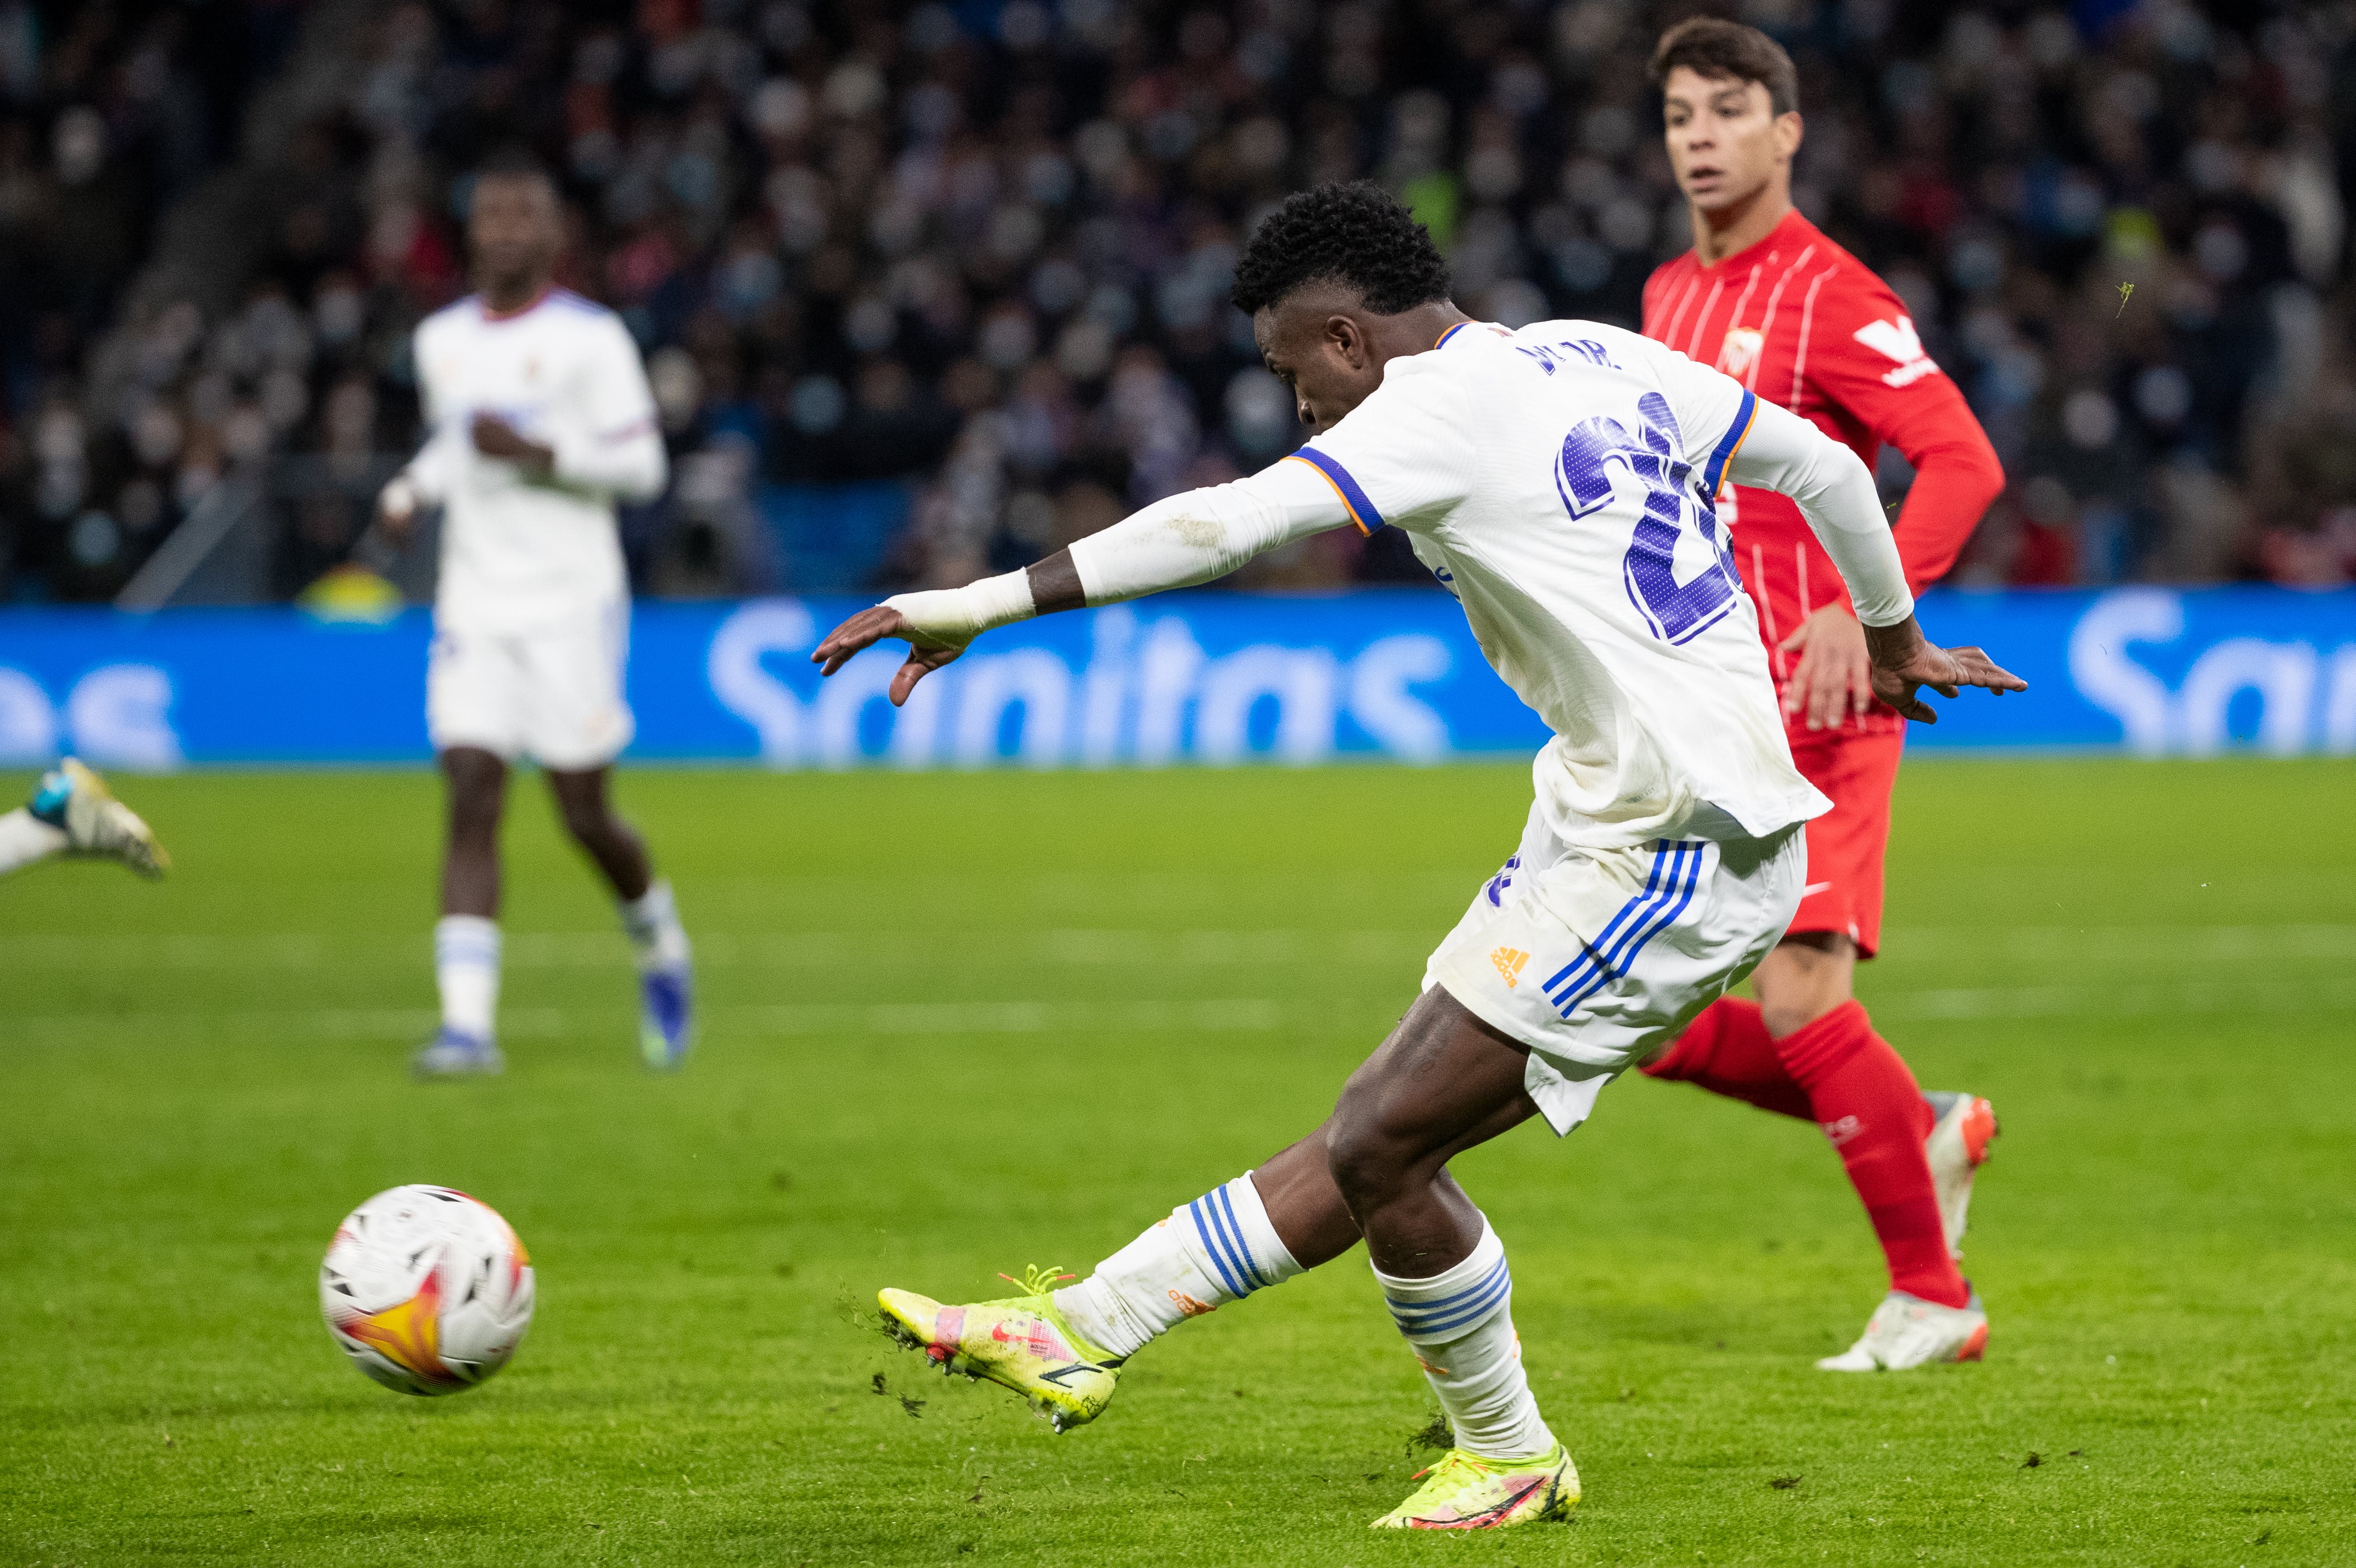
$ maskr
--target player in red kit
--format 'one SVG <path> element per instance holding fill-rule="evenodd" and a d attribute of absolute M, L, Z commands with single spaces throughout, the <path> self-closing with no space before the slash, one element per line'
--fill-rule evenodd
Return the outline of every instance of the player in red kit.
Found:
<path fill-rule="evenodd" d="M 1986 1312 L 1955 1265 L 1973 1174 L 1997 1128 L 1988 1102 L 1970 1094 L 1927 1095 L 1852 995 L 1854 964 L 1878 951 L 1890 804 L 1907 721 L 1871 696 L 1865 640 L 1838 573 L 1792 503 L 1772 492 L 1729 486 L 1717 504 L 1743 581 L 1756 604 L 1797 766 L 1835 805 L 1808 826 L 1806 894 L 1785 937 L 1752 976 L 1757 998 L 1718 1000 L 1644 1070 L 1817 1123 L 1838 1150 L 1888 1259 L 1891 1289 L 1850 1351 L 1817 1363 L 1829 1371 L 1872 1371 L 1978 1358 L 1987 1334 Z M 1696 18 L 1663 35 L 1651 70 L 1663 93 L 1667 153 L 1692 214 L 1695 249 L 1657 269 L 1644 287 L 1643 333 L 1740 380 L 1756 395 L 1810 419 L 1872 465 L 1881 443 L 1894 445 L 1917 470 L 1894 539 L 1916 593 L 1946 572 L 2004 480 L 1998 461 L 1960 392 L 1924 351 L 1904 304 L 1882 281 L 1793 208 L 1789 175 L 1803 133 L 1791 59 L 1766 35 L 1728 21 Z"/>

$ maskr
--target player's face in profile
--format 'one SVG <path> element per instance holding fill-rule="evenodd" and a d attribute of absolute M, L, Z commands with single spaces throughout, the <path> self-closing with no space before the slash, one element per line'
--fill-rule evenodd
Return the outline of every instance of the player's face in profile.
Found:
<path fill-rule="evenodd" d="M 1255 337 L 1268 368 L 1284 381 L 1295 400 L 1297 416 L 1319 433 L 1333 427 L 1380 385 L 1383 374 L 1352 314 L 1364 307 L 1355 294 L 1323 286 L 1305 287 L 1258 313 L 1254 319 Z"/>
<path fill-rule="evenodd" d="M 547 181 L 533 176 L 495 175 L 477 180 L 469 208 L 468 238 L 475 263 L 484 281 L 519 281 L 542 275 L 553 264 L 562 240 L 553 193 Z"/>
<path fill-rule="evenodd" d="M 1691 204 L 1705 212 L 1736 205 L 1756 196 L 1796 151 L 1800 138 L 1800 117 L 1795 112 L 1774 115 L 1768 89 L 1761 82 L 1706 77 L 1688 67 L 1678 67 L 1668 75 L 1663 88 L 1665 144 L 1675 177 Z"/>

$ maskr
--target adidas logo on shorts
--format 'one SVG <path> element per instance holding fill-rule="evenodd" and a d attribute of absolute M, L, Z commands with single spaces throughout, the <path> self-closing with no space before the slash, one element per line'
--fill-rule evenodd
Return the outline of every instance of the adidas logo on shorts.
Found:
<path fill-rule="evenodd" d="M 1518 975 L 1530 960 L 1529 953 L 1501 946 L 1490 955 L 1490 958 L 1509 988 L 1516 988 Z"/>

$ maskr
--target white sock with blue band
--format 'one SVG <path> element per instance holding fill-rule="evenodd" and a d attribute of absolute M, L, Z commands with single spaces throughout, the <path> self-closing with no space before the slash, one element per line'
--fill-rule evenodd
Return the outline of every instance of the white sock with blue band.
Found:
<path fill-rule="evenodd" d="M 1502 1243 L 1483 1217 L 1482 1235 L 1470 1256 L 1442 1274 L 1419 1280 L 1373 1271 L 1396 1323 L 1414 1350 L 1455 1434 L 1456 1447 L 1494 1458 L 1527 1458 L 1549 1453 L 1556 1445 L 1530 1392 L 1510 1313 L 1511 1276 Z"/>
<path fill-rule="evenodd" d="M 623 928 L 632 944 L 641 972 L 683 969 L 691 961 L 691 946 L 679 917 L 671 885 L 665 879 L 657 879 L 638 900 L 620 901 L 617 906 Z"/>
<path fill-rule="evenodd" d="M 497 922 L 484 917 L 448 914 L 435 927 L 436 972 L 444 1027 L 487 1045 L 494 1040 L 496 1008 L 499 981 L 501 938 Z"/>
<path fill-rule="evenodd" d="M 0 816 L 0 872 L 12 871 L 56 855 L 67 847 L 68 836 L 62 827 L 37 815 L 30 808 L 20 807 Z"/>
<path fill-rule="evenodd" d="M 1055 1293 L 1055 1304 L 1079 1333 L 1115 1357 L 1126 1357 L 1183 1321 L 1303 1272 L 1277 1234 L 1248 1172 L 1182 1206 L 1100 1264 L 1087 1281 Z"/>

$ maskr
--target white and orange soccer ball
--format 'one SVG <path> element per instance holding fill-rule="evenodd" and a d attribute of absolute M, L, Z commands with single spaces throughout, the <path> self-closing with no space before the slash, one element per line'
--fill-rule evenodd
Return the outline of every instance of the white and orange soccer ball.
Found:
<path fill-rule="evenodd" d="M 509 1360 L 531 1321 L 535 1296 L 534 1272 L 524 1246 L 502 1217 L 485 1203 L 454 1189 L 412 1184 L 382 1191 L 359 1207 L 340 1224 L 320 1267 L 320 1305 L 331 1336 L 362 1373 L 388 1387 L 415 1395 L 457 1392 L 487 1380 Z"/>

